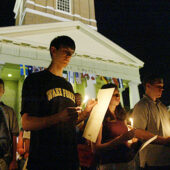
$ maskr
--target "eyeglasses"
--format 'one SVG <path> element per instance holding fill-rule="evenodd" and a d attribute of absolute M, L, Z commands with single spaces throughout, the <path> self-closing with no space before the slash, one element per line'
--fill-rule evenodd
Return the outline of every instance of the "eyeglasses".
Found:
<path fill-rule="evenodd" d="M 164 87 L 159 85 L 153 84 L 150 84 L 154 87 L 162 90 L 164 89 Z"/>
<path fill-rule="evenodd" d="M 72 52 L 71 50 L 67 49 L 61 49 L 61 51 L 65 54 L 67 55 L 65 56 L 73 56 L 74 52 L 75 51 Z"/>
<path fill-rule="evenodd" d="M 113 94 L 113 96 L 118 97 L 120 97 L 120 94 Z"/>

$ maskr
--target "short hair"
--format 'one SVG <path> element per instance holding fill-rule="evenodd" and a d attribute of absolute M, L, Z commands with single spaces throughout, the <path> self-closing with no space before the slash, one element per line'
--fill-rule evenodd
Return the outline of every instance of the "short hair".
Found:
<path fill-rule="evenodd" d="M 4 89 L 4 81 L 0 78 L 0 84 L 2 84 Z"/>
<path fill-rule="evenodd" d="M 144 78 L 142 83 L 145 89 L 147 83 L 151 84 L 158 83 L 163 83 L 163 77 L 159 75 L 153 74 L 151 74 L 149 75 Z"/>
<path fill-rule="evenodd" d="M 63 35 L 64 36 L 59 36 L 53 39 L 50 44 L 50 50 L 53 45 L 57 50 L 61 47 L 68 47 L 74 50 L 75 50 L 76 46 L 74 40 L 67 36 Z"/>
<path fill-rule="evenodd" d="M 109 84 L 104 84 L 101 88 L 101 89 L 105 89 L 112 88 L 118 89 L 117 85 L 116 85 L 112 83 L 107 83 Z"/>

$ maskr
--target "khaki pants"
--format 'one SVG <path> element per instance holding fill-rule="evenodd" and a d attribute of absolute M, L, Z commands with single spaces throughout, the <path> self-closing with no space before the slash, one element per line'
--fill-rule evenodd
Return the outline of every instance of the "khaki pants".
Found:
<path fill-rule="evenodd" d="M 4 159 L 1 158 L 0 161 L 0 170 L 8 170 L 8 167 Z"/>

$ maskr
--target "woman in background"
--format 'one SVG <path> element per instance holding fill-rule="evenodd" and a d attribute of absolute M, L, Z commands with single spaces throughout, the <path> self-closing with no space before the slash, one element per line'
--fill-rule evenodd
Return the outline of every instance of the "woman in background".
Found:
<path fill-rule="evenodd" d="M 100 165 L 99 169 L 102 170 L 127 170 L 127 163 L 124 163 L 133 159 L 133 155 L 131 151 L 130 146 L 127 141 L 131 139 L 135 136 L 135 130 L 133 129 L 129 131 L 126 125 L 125 121 L 126 117 L 126 113 L 124 109 L 122 107 L 120 103 L 120 95 L 117 86 L 114 84 L 110 83 L 102 86 L 102 89 L 113 88 L 115 88 L 114 92 L 112 97 L 107 111 L 101 128 L 96 143 L 93 144 L 92 147 L 94 151 L 99 157 L 100 161 Z"/>

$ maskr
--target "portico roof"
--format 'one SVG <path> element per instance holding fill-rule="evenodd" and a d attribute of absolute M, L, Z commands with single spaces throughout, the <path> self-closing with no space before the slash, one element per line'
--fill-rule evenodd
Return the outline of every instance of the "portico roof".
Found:
<path fill-rule="evenodd" d="M 140 82 L 139 75 L 139 68 L 143 67 L 143 62 L 119 46 L 88 26 L 84 24 L 79 21 L 72 21 L 70 22 L 63 22 L 43 24 L 29 25 L 6 27 L 0 28 L 0 61 L 9 63 L 22 64 L 33 65 L 46 67 L 50 64 L 51 59 L 48 48 L 51 40 L 55 37 L 61 35 L 68 35 L 75 41 L 76 45 L 76 52 L 74 58 L 73 56 L 70 63 L 65 70 L 70 70 L 80 72 L 94 73 L 95 74 L 111 77 L 115 77 Z"/>

